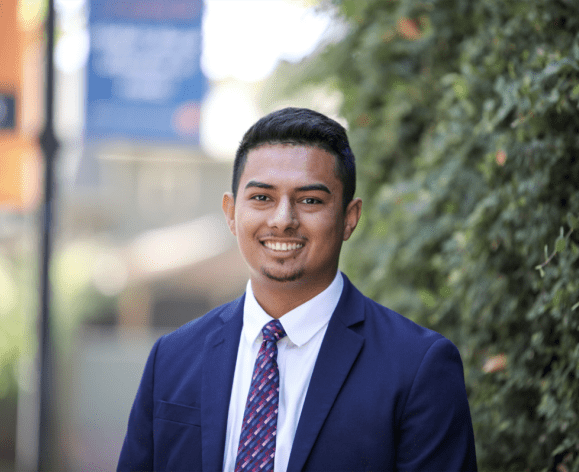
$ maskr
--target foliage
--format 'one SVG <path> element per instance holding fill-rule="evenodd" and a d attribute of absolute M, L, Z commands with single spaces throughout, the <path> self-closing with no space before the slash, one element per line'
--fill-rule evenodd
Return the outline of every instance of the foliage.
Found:
<path fill-rule="evenodd" d="M 27 325 L 22 308 L 21 297 L 19 291 L 19 287 L 16 282 L 16 275 L 23 272 L 21 267 L 16 266 L 6 257 L 0 254 L 0 383 L 0 400 L 16 397 L 17 388 L 16 377 L 16 368 L 19 357 L 29 348 L 27 341 Z"/>
<path fill-rule="evenodd" d="M 336 6 L 351 27 L 344 39 L 323 51 L 308 78 L 326 84 L 336 83 L 344 98 L 342 114 L 350 124 L 349 134 L 359 164 L 359 195 L 364 199 L 365 215 L 345 253 L 345 269 L 367 295 L 446 335 L 458 345 L 462 354 L 476 437 L 479 466 L 483 470 L 579 470 L 579 260 L 579 160 L 579 8 L 574 0 L 532 0 L 509 2 L 501 0 L 335 0 Z"/>
<path fill-rule="evenodd" d="M 32 389 L 35 381 L 28 367 L 34 364 L 34 359 L 37 354 L 37 333 L 39 297 L 37 287 L 38 270 L 33 259 L 36 255 L 23 251 L 19 253 L 15 252 L 9 257 L 0 253 L 0 400 L 7 398 L 16 398 L 19 386 L 28 389 Z M 52 261 L 51 274 L 51 333 L 58 357 L 71 356 L 71 335 L 81 322 L 93 320 L 114 309 L 115 298 L 104 295 L 95 288 L 91 278 L 91 270 L 101 249 L 96 243 L 78 241 L 63 248 L 57 248 Z"/>

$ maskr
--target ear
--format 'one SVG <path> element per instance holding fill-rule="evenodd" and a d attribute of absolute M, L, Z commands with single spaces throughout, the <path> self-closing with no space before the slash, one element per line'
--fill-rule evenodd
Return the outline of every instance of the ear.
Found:
<path fill-rule="evenodd" d="M 226 221 L 228 225 L 230 230 L 234 236 L 236 236 L 235 221 L 235 203 L 233 194 L 227 191 L 223 196 L 222 204 L 222 208 L 225 215 Z"/>
<path fill-rule="evenodd" d="M 354 198 L 348 205 L 345 211 L 344 230 L 343 240 L 345 241 L 349 239 L 357 225 L 359 220 L 361 216 L 362 206 L 362 200 L 359 198 Z"/>

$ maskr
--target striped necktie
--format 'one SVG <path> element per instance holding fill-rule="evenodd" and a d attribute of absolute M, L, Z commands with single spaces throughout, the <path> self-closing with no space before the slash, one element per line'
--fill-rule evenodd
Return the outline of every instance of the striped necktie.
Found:
<path fill-rule="evenodd" d="M 286 334 L 279 320 L 272 320 L 262 328 L 263 340 L 256 361 L 245 409 L 235 468 L 235 472 L 248 471 L 273 471 L 276 442 L 276 436 L 279 392 L 279 374 L 277 362 L 277 341 L 287 335 Z"/>

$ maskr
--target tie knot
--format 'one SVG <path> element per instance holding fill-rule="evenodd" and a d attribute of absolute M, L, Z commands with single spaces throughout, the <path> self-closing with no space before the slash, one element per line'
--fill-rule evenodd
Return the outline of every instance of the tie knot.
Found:
<path fill-rule="evenodd" d="M 262 332 L 264 341 L 272 341 L 277 342 L 286 335 L 285 331 L 279 320 L 276 319 L 269 322 L 262 328 Z"/>

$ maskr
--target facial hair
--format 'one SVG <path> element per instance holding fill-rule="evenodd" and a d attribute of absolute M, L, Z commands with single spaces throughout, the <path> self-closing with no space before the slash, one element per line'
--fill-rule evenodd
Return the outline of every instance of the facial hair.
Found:
<path fill-rule="evenodd" d="M 300 269 L 293 273 L 286 275 L 280 277 L 275 275 L 268 271 L 268 269 L 262 266 L 262 273 L 267 277 L 272 280 L 280 282 L 291 282 L 295 281 L 299 279 L 303 276 L 303 269 Z"/>

